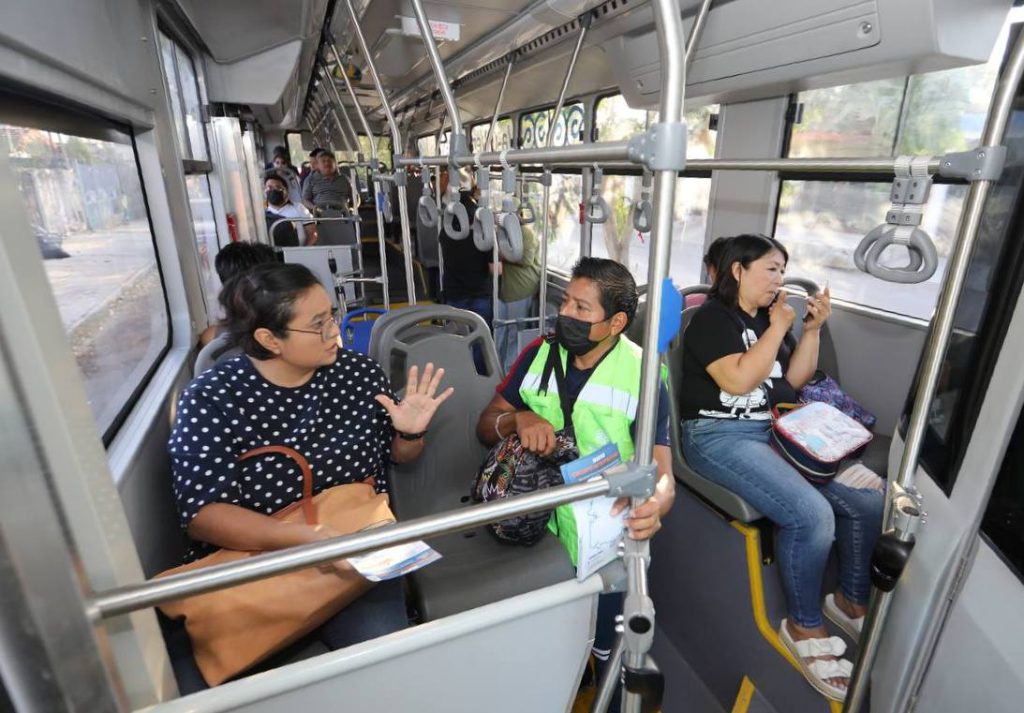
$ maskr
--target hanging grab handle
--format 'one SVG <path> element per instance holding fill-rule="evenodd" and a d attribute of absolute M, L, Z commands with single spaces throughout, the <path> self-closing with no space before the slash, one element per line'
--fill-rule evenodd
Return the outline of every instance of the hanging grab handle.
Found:
<path fill-rule="evenodd" d="M 608 204 L 601 194 L 599 187 L 603 180 L 603 170 L 595 166 L 593 180 L 591 195 L 586 204 L 584 216 L 586 222 L 593 224 L 602 224 L 607 221 L 610 209 Z"/>
<path fill-rule="evenodd" d="M 650 199 L 650 195 L 653 175 L 650 172 L 645 170 L 642 178 L 641 195 L 640 200 L 633 205 L 632 212 L 632 224 L 635 230 L 641 233 L 649 233 L 652 227 L 653 209 Z"/>
<path fill-rule="evenodd" d="M 453 240 L 462 240 L 468 237 L 472 230 L 472 224 L 466 208 L 462 203 L 459 196 L 458 181 L 458 173 L 449 168 L 449 181 L 443 218 L 443 227 L 446 234 Z M 456 221 L 459 228 L 456 228 Z"/>
<path fill-rule="evenodd" d="M 886 214 L 886 222 L 871 230 L 860 243 L 854 252 L 854 262 L 859 269 L 885 281 L 903 284 L 913 284 L 926 281 L 933 276 L 938 266 L 937 250 L 932 240 L 920 226 L 932 183 L 932 179 L 928 172 L 929 157 L 899 156 L 895 163 L 895 176 L 891 192 L 892 204 Z M 903 245 L 909 252 L 909 263 L 902 267 L 888 267 L 880 264 L 881 255 L 892 245 Z"/>
<path fill-rule="evenodd" d="M 502 210 L 494 217 L 497 223 L 495 236 L 501 258 L 509 262 L 518 263 L 522 261 L 524 250 L 522 231 L 519 216 L 515 213 L 513 199 L 507 195 L 502 202 Z"/>
<path fill-rule="evenodd" d="M 418 217 L 423 226 L 430 228 L 435 228 L 438 224 L 438 210 L 430 189 L 429 181 L 423 181 L 423 187 L 422 194 L 418 202 Z"/>

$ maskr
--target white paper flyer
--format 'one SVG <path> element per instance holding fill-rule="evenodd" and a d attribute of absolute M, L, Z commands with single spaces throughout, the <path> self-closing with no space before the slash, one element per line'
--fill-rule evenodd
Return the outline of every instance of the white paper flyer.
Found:
<path fill-rule="evenodd" d="M 571 504 L 577 527 L 577 579 L 582 581 L 617 557 L 618 546 L 624 535 L 624 522 L 627 510 L 614 516 L 610 513 L 616 499 L 606 496 L 602 496 Z M 596 451 L 560 467 L 566 484 L 589 480 L 600 475 L 622 461 L 616 444 L 609 444 Z"/>

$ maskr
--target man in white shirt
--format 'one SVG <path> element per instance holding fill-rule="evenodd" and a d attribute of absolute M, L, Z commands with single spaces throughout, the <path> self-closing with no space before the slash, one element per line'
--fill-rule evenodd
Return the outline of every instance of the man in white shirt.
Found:
<path fill-rule="evenodd" d="M 265 177 L 265 195 L 267 202 L 265 218 L 272 243 L 278 247 L 312 246 L 317 243 L 317 230 L 312 215 L 303 205 L 290 203 L 287 181 L 275 172 L 270 172 Z M 310 222 L 292 221 L 273 227 L 280 219 L 306 219 Z"/>

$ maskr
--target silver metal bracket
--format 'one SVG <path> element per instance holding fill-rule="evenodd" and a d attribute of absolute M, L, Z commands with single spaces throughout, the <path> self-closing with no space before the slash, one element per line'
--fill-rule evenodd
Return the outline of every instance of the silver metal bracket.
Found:
<path fill-rule="evenodd" d="M 642 164 L 652 171 L 669 170 L 683 171 L 686 167 L 687 127 L 684 122 L 677 123 L 655 123 L 645 132 L 632 137 L 628 143 L 628 155 L 630 160 Z"/>
<path fill-rule="evenodd" d="M 552 174 L 550 169 L 545 169 L 544 174 L 543 172 L 538 180 L 539 185 L 550 187 L 552 184 Z"/>
<path fill-rule="evenodd" d="M 467 138 L 465 134 L 452 134 L 450 139 L 449 150 L 450 165 L 457 168 L 454 162 L 454 158 L 465 156 L 470 154 Z"/>
<path fill-rule="evenodd" d="M 906 489 L 894 482 L 890 484 L 890 496 L 892 500 L 891 521 L 892 527 L 899 535 L 901 540 L 915 534 L 926 519 L 927 514 L 923 509 L 923 498 L 916 489 Z"/>
<path fill-rule="evenodd" d="M 396 186 L 407 186 L 407 172 L 403 169 L 396 169 L 391 180 L 393 181 Z"/>
<path fill-rule="evenodd" d="M 641 466 L 629 463 L 619 465 L 609 469 L 604 476 L 609 481 L 609 488 L 608 497 L 629 497 L 648 498 L 653 496 L 657 480 L 656 471 L 657 466 L 653 463 Z"/>
<path fill-rule="evenodd" d="M 939 169 L 939 176 L 961 178 L 970 182 L 983 180 L 994 181 L 1001 176 L 1005 162 L 1007 150 L 1005 146 L 994 145 L 979 147 L 970 151 L 946 153 L 942 158 Z"/>

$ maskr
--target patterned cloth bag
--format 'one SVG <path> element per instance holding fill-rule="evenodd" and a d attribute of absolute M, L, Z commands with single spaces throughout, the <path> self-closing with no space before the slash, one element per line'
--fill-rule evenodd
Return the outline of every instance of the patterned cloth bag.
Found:
<path fill-rule="evenodd" d="M 867 410 L 845 392 L 833 378 L 819 369 L 810 381 L 799 391 L 799 399 L 805 404 L 815 402 L 828 403 L 860 423 L 870 431 L 877 421 L 876 416 Z"/>
<path fill-rule="evenodd" d="M 841 461 L 868 444 L 874 436 L 862 425 L 830 404 L 816 402 L 805 405 L 779 404 L 773 409 L 772 444 L 782 457 L 810 481 L 817 484 L 824 484 L 836 477 Z"/>
<path fill-rule="evenodd" d="M 471 494 L 475 502 L 488 502 L 512 496 L 530 493 L 564 483 L 559 467 L 580 457 L 575 439 L 569 430 L 557 432 L 555 450 L 549 456 L 540 456 L 525 449 L 517 434 L 513 433 L 494 446 L 488 454 L 480 470 Z M 488 525 L 492 533 L 503 542 L 522 545 L 533 545 L 544 537 L 551 514 L 551 510 L 514 517 Z"/>

